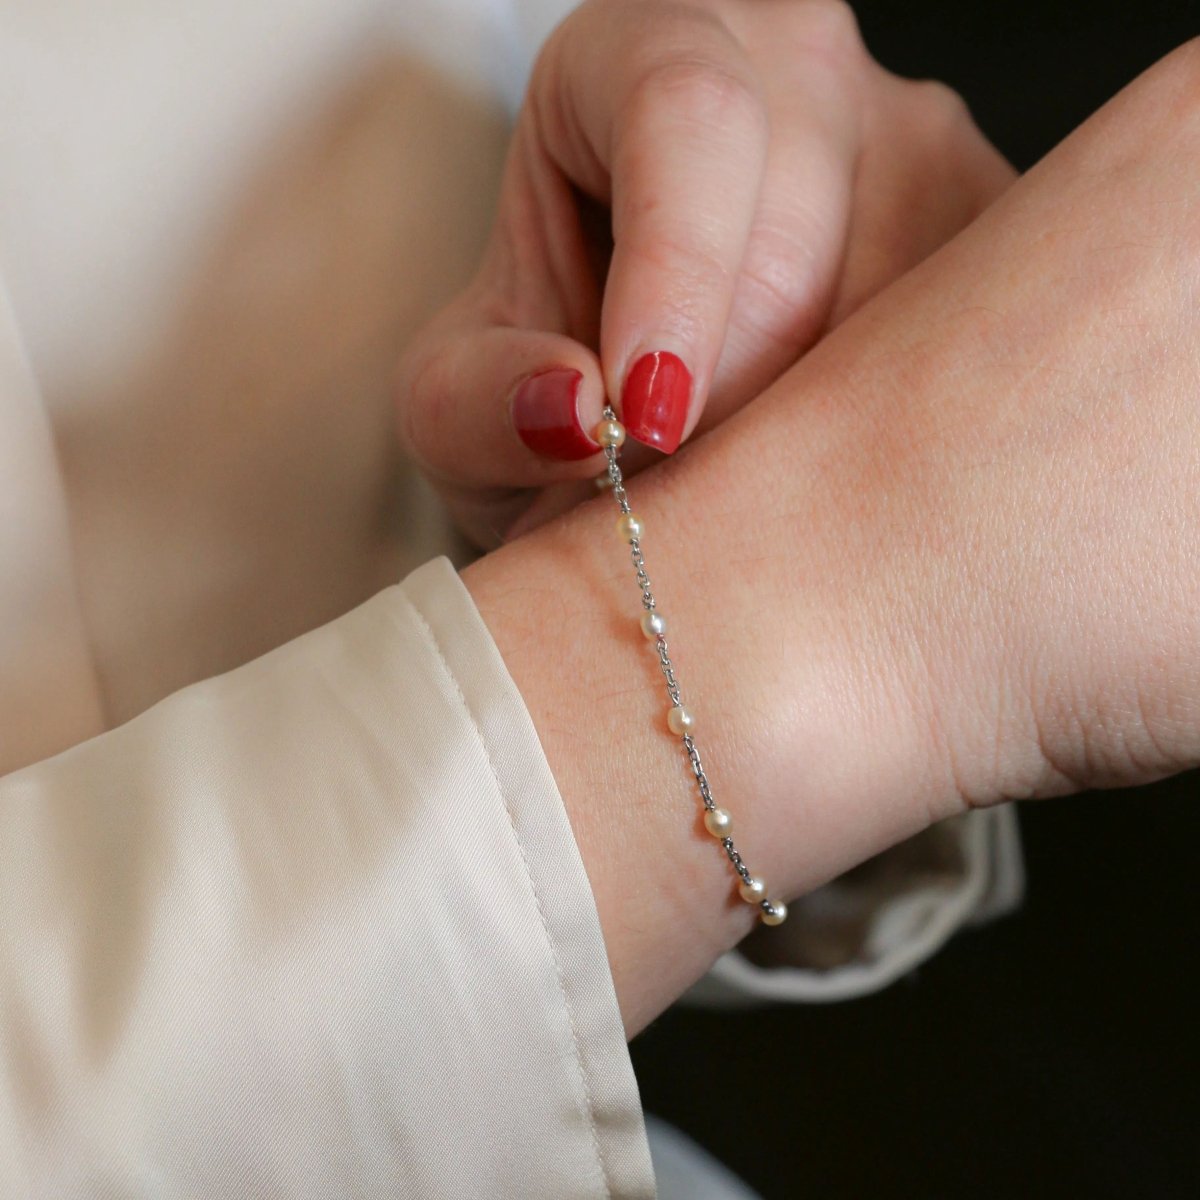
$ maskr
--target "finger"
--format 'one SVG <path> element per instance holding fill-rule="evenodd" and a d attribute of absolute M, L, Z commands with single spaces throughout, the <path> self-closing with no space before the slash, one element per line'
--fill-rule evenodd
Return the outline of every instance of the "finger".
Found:
<path fill-rule="evenodd" d="M 601 355 L 610 394 L 618 397 L 624 425 L 632 437 L 667 453 L 674 451 L 701 411 L 724 340 L 736 281 L 755 213 L 768 141 L 767 111 L 752 68 L 737 41 L 708 19 L 691 23 L 683 52 L 678 37 L 666 39 L 659 59 L 633 73 L 613 109 L 611 173 L 614 251 L 605 288 L 601 324 Z"/>
<path fill-rule="evenodd" d="M 401 446 L 436 482 L 462 488 L 527 488 L 593 475 L 599 470 L 601 448 L 592 435 L 605 406 L 598 359 L 578 342 L 561 334 L 485 324 L 482 314 L 437 322 L 406 357 L 397 386 L 397 425 Z"/>
<path fill-rule="evenodd" d="M 712 428 L 765 389 L 825 332 L 845 260 L 860 139 L 858 103 L 836 99 L 839 83 L 808 70 L 786 98 L 772 107 L 773 133 L 759 205 L 738 277 L 730 323 L 700 428 Z"/>
<path fill-rule="evenodd" d="M 851 7 L 835 0 L 797 5 L 789 0 L 765 1 L 745 10 L 737 32 L 760 67 L 772 120 L 771 138 L 758 210 L 739 276 L 730 325 L 703 425 L 717 424 L 766 388 L 826 332 L 853 227 L 852 214 L 865 133 L 864 106 L 878 85 L 879 70 L 864 45 Z"/>

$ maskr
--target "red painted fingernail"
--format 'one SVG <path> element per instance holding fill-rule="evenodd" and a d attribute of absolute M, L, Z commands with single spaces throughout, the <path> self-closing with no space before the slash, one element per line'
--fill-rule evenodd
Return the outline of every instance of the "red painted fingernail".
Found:
<path fill-rule="evenodd" d="M 628 372 L 622 395 L 622 421 L 631 436 L 666 453 L 672 453 L 681 442 L 692 388 L 692 377 L 682 360 L 670 352 L 660 351 L 645 354 L 635 362 Z"/>
<path fill-rule="evenodd" d="M 524 443 L 536 453 L 559 460 L 574 461 L 596 454 L 601 448 L 582 427 L 577 410 L 578 391 L 582 376 L 581 371 L 565 368 L 552 368 L 531 375 L 520 384 L 513 398 L 512 418 L 518 434 Z"/>

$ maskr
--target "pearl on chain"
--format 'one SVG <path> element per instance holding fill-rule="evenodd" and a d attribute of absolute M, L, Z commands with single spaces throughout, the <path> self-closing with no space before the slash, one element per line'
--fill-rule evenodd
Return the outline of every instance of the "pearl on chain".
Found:
<path fill-rule="evenodd" d="M 627 541 L 633 541 L 638 539 L 643 535 L 644 526 L 640 519 L 630 512 L 621 514 L 617 522 L 617 531 L 622 538 Z"/>
<path fill-rule="evenodd" d="M 643 615 L 640 622 L 642 631 L 646 638 L 652 640 L 665 633 L 666 627 L 665 618 L 655 610 L 648 610 Z"/>
<path fill-rule="evenodd" d="M 766 898 L 766 883 L 759 877 L 750 877 L 739 884 L 738 891 L 741 898 L 748 903 L 759 904 Z"/>
<path fill-rule="evenodd" d="M 694 731 L 696 720 L 693 713 L 683 705 L 677 705 L 668 710 L 667 721 L 670 731 L 678 736 L 683 736 Z"/>
<path fill-rule="evenodd" d="M 720 839 L 730 836 L 733 825 L 732 817 L 726 810 L 719 808 L 714 808 L 706 811 L 704 821 L 706 828 L 711 835 Z"/>
<path fill-rule="evenodd" d="M 710 807 L 704 813 L 704 824 L 708 833 L 725 844 L 725 848 L 739 873 L 738 894 L 743 901 L 758 906 L 760 922 L 768 926 L 780 926 L 787 917 L 787 905 L 781 900 L 767 897 L 766 883 L 760 877 L 740 874 L 746 870 L 731 840 L 733 818 L 729 812 L 719 807 Z M 617 531 L 623 539 L 633 544 L 634 560 L 647 602 L 653 603 L 637 543 L 641 539 L 644 528 L 642 521 L 630 511 L 622 511 L 617 521 Z M 604 450 L 617 450 L 624 444 L 627 435 L 624 426 L 616 419 L 604 419 L 594 427 L 593 437 Z M 695 716 L 678 701 L 667 712 L 667 724 L 673 734 L 688 739 L 695 727 Z M 664 617 L 651 607 L 640 617 L 640 627 L 645 637 L 652 641 L 664 637 L 667 623 Z M 593 479 L 597 490 L 614 487 L 618 473 L 615 454 L 609 453 L 609 469 Z M 664 640 L 658 646 L 673 699 L 678 696 Z M 691 742 L 685 741 L 701 786 L 701 792 L 707 804 L 712 802 Z M 622 510 L 628 509 L 628 502 L 622 489 L 616 492 Z"/>
<path fill-rule="evenodd" d="M 626 439 L 626 430 L 620 422 L 611 419 L 601 421 L 595 428 L 593 438 L 603 447 L 613 446 L 620 449 Z"/>

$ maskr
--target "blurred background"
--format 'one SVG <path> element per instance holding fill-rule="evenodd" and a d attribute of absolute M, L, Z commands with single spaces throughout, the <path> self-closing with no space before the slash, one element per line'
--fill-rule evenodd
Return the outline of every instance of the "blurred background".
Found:
<path fill-rule="evenodd" d="M 1196 984 L 1200 953 L 1200 773 L 1134 791 L 1099 793 L 1020 808 L 1028 877 L 1026 902 L 1017 915 L 959 937 L 918 972 L 879 995 L 838 1005 L 709 1012 L 676 1006 L 631 1047 L 646 1109 L 679 1125 L 769 1199 L 799 1196 L 998 1200 L 1020 1197 L 1165 1198 L 1200 1197 L 1200 993 Z M 866 42 L 880 62 L 903 75 L 940 77 L 964 95 L 981 127 L 1019 169 L 1026 169 L 1129 80 L 1200 29 L 1200 5 L 1184 0 L 1117 4 L 1018 0 L 988 6 L 925 0 L 863 0 L 855 5 Z"/>

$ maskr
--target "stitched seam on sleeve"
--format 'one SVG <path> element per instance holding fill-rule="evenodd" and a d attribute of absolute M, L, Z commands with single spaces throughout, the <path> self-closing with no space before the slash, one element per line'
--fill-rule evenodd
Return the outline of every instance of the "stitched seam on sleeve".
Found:
<path fill-rule="evenodd" d="M 576 1072 L 583 1091 L 585 1112 L 593 1150 L 605 1197 L 612 1195 L 609 1177 L 600 1144 L 594 1110 L 594 1103 L 581 1054 L 574 1010 L 567 997 L 564 974 L 549 927 L 541 895 L 531 870 L 525 846 L 520 836 L 509 802 L 509 798 L 491 757 L 487 741 L 471 706 L 468 702 L 431 626 L 412 599 L 402 591 L 404 598 L 416 617 L 456 695 L 470 719 L 480 743 L 489 769 L 497 785 L 535 902 L 546 944 L 554 969 L 563 1006 L 567 1013 Z"/>

